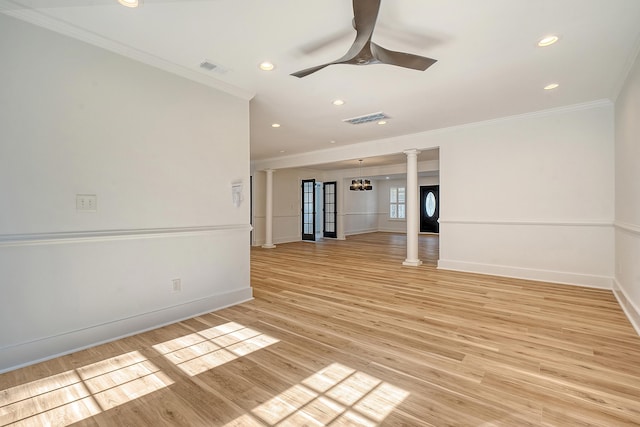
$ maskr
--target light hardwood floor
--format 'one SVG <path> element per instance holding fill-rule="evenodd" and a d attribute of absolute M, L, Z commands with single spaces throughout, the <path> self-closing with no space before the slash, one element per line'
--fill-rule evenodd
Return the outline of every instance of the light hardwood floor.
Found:
<path fill-rule="evenodd" d="M 254 301 L 1 375 L 0 380 L 0 427 L 17 421 L 16 425 L 141 426 L 183 425 L 193 426 L 407 425 L 412 426 L 607 426 L 640 425 L 640 341 L 610 291 L 436 270 L 438 239 L 433 236 L 420 236 L 420 257 L 426 263 L 419 267 L 403 267 L 406 239 L 402 235 L 376 233 L 351 237 L 346 241 L 301 242 L 279 245 L 275 250 L 251 249 Z"/>

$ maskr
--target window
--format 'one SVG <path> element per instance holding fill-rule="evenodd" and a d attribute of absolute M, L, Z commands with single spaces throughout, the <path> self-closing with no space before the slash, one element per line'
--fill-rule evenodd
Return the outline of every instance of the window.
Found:
<path fill-rule="evenodd" d="M 390 219 L 405 219 L 405 187 L 390 187 Z"/>

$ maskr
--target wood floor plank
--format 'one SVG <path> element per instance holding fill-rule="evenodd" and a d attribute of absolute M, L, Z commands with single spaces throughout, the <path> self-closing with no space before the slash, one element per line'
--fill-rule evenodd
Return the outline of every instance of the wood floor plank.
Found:
<path fill-rule="evenodd" d="M 437 270 L 438 236 L 422 235 L 419 240 L 421 267 L 405 267 L 406 236 L 390 233 L 374 233 L 348 237 L 347 241 L 329 240 L 283 244 L 274 249 L 251 248 L 251 279 L 255 300 L 0 375 L 0 426 L 74 425 L 96 427 L 131 425 L 178 426 L 290 426 L 313 425 L 352 426 L 611 426 L 640 425 L 640 340 L 610 291 L 449 271 Z"/>

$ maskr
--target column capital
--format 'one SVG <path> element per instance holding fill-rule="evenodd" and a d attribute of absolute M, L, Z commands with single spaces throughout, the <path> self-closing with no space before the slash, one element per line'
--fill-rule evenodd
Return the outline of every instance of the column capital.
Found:
<path fill-rule="evenodd" d="M 276 171 L 275 169 L 264 169 L 263 171 L 267 173 L 272 173 Z"/>
<path fill-rule="evenodd" d="M 402 152 L 408 156 L 420 154 L 420 150 L 416 149 L 407 149 L 409 150 L 405 150 Z"/>

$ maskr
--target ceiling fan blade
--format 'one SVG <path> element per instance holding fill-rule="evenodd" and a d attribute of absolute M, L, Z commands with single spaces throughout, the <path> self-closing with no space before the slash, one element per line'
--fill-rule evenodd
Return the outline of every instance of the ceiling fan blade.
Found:
<path fill-rule="evenodd" d="M 332 62 L 330 63 L 329 63 L 313 67 L 302 70 L 291 74 L 291 76 L 294 76 L 300 78 L 304 77 L 322 69 L 330 65 L 332 65 L 336 62 Z"/>
<path fill-rule="evenodd" d="M 334 64 L 343 64 L 364 65 L 382 63 L 423 71 L 438 61 L 433 59 L 413 54 L 388 50 L 376 44 L 371 41 L 380 8 L 381 0 L 353 0 L 354 19 L 353 24 L 356 30 L 356 37 L 352 45 L 345 55 L 333 62 L 299 71 L 290 75 L 301 78 Z"/>
<path fill-rule="evenodd" d="M 437 60 L 413 54 L 388 50 L 372 42 L 371 45 L 371 50 L 374 57 L 382 63 L 418 70 L 424 71 L 436 62 Z"/>
<path fill-rule="evenodd" d="M 308 55 L 313 54 L 328 47 L 330 47 L 338 43 L 345 43 L 352 37 L 353 29 L 351 28 L 346 28 L 330 35 L 310 42 L 303 45 L 298 49 L 301 54 Z"/>
<path fill-rule="evenodd" d="M 367 34 L 369 39 L 373 32 L 376 22 L 380 7 L 381 0 L 353 0 L 354 21 L 353 21 L 355 29 L 359 33 Z"/>
<path fill-rule="evenodd" d="M 348 51 L 339 61 L 347 61 L 352 60 L 362 53 L 364 49 L 369 50 L 367 47 L 371 40 L 375 26 L 380 6 L 382 0 L 353 0 L 353 8 L 354 12 L 353 25 L 357 32 L 356 37 L 352 45 Z"/>
<path fill-rule="evenodd" d="M 367 63 L 373 58 L 369 47 L 380 7 L 381 0 L 353 0 L 354 19 L 353 22 L 357 33 L 354 41 L 347 53 L 337 60 L 330 63 L 302 70 L 291 74 L 293 76 L 301 78 L 313 73 L 329 65 L 344 63 L 350 63 L 354 64 L 361 63 Z"/>

